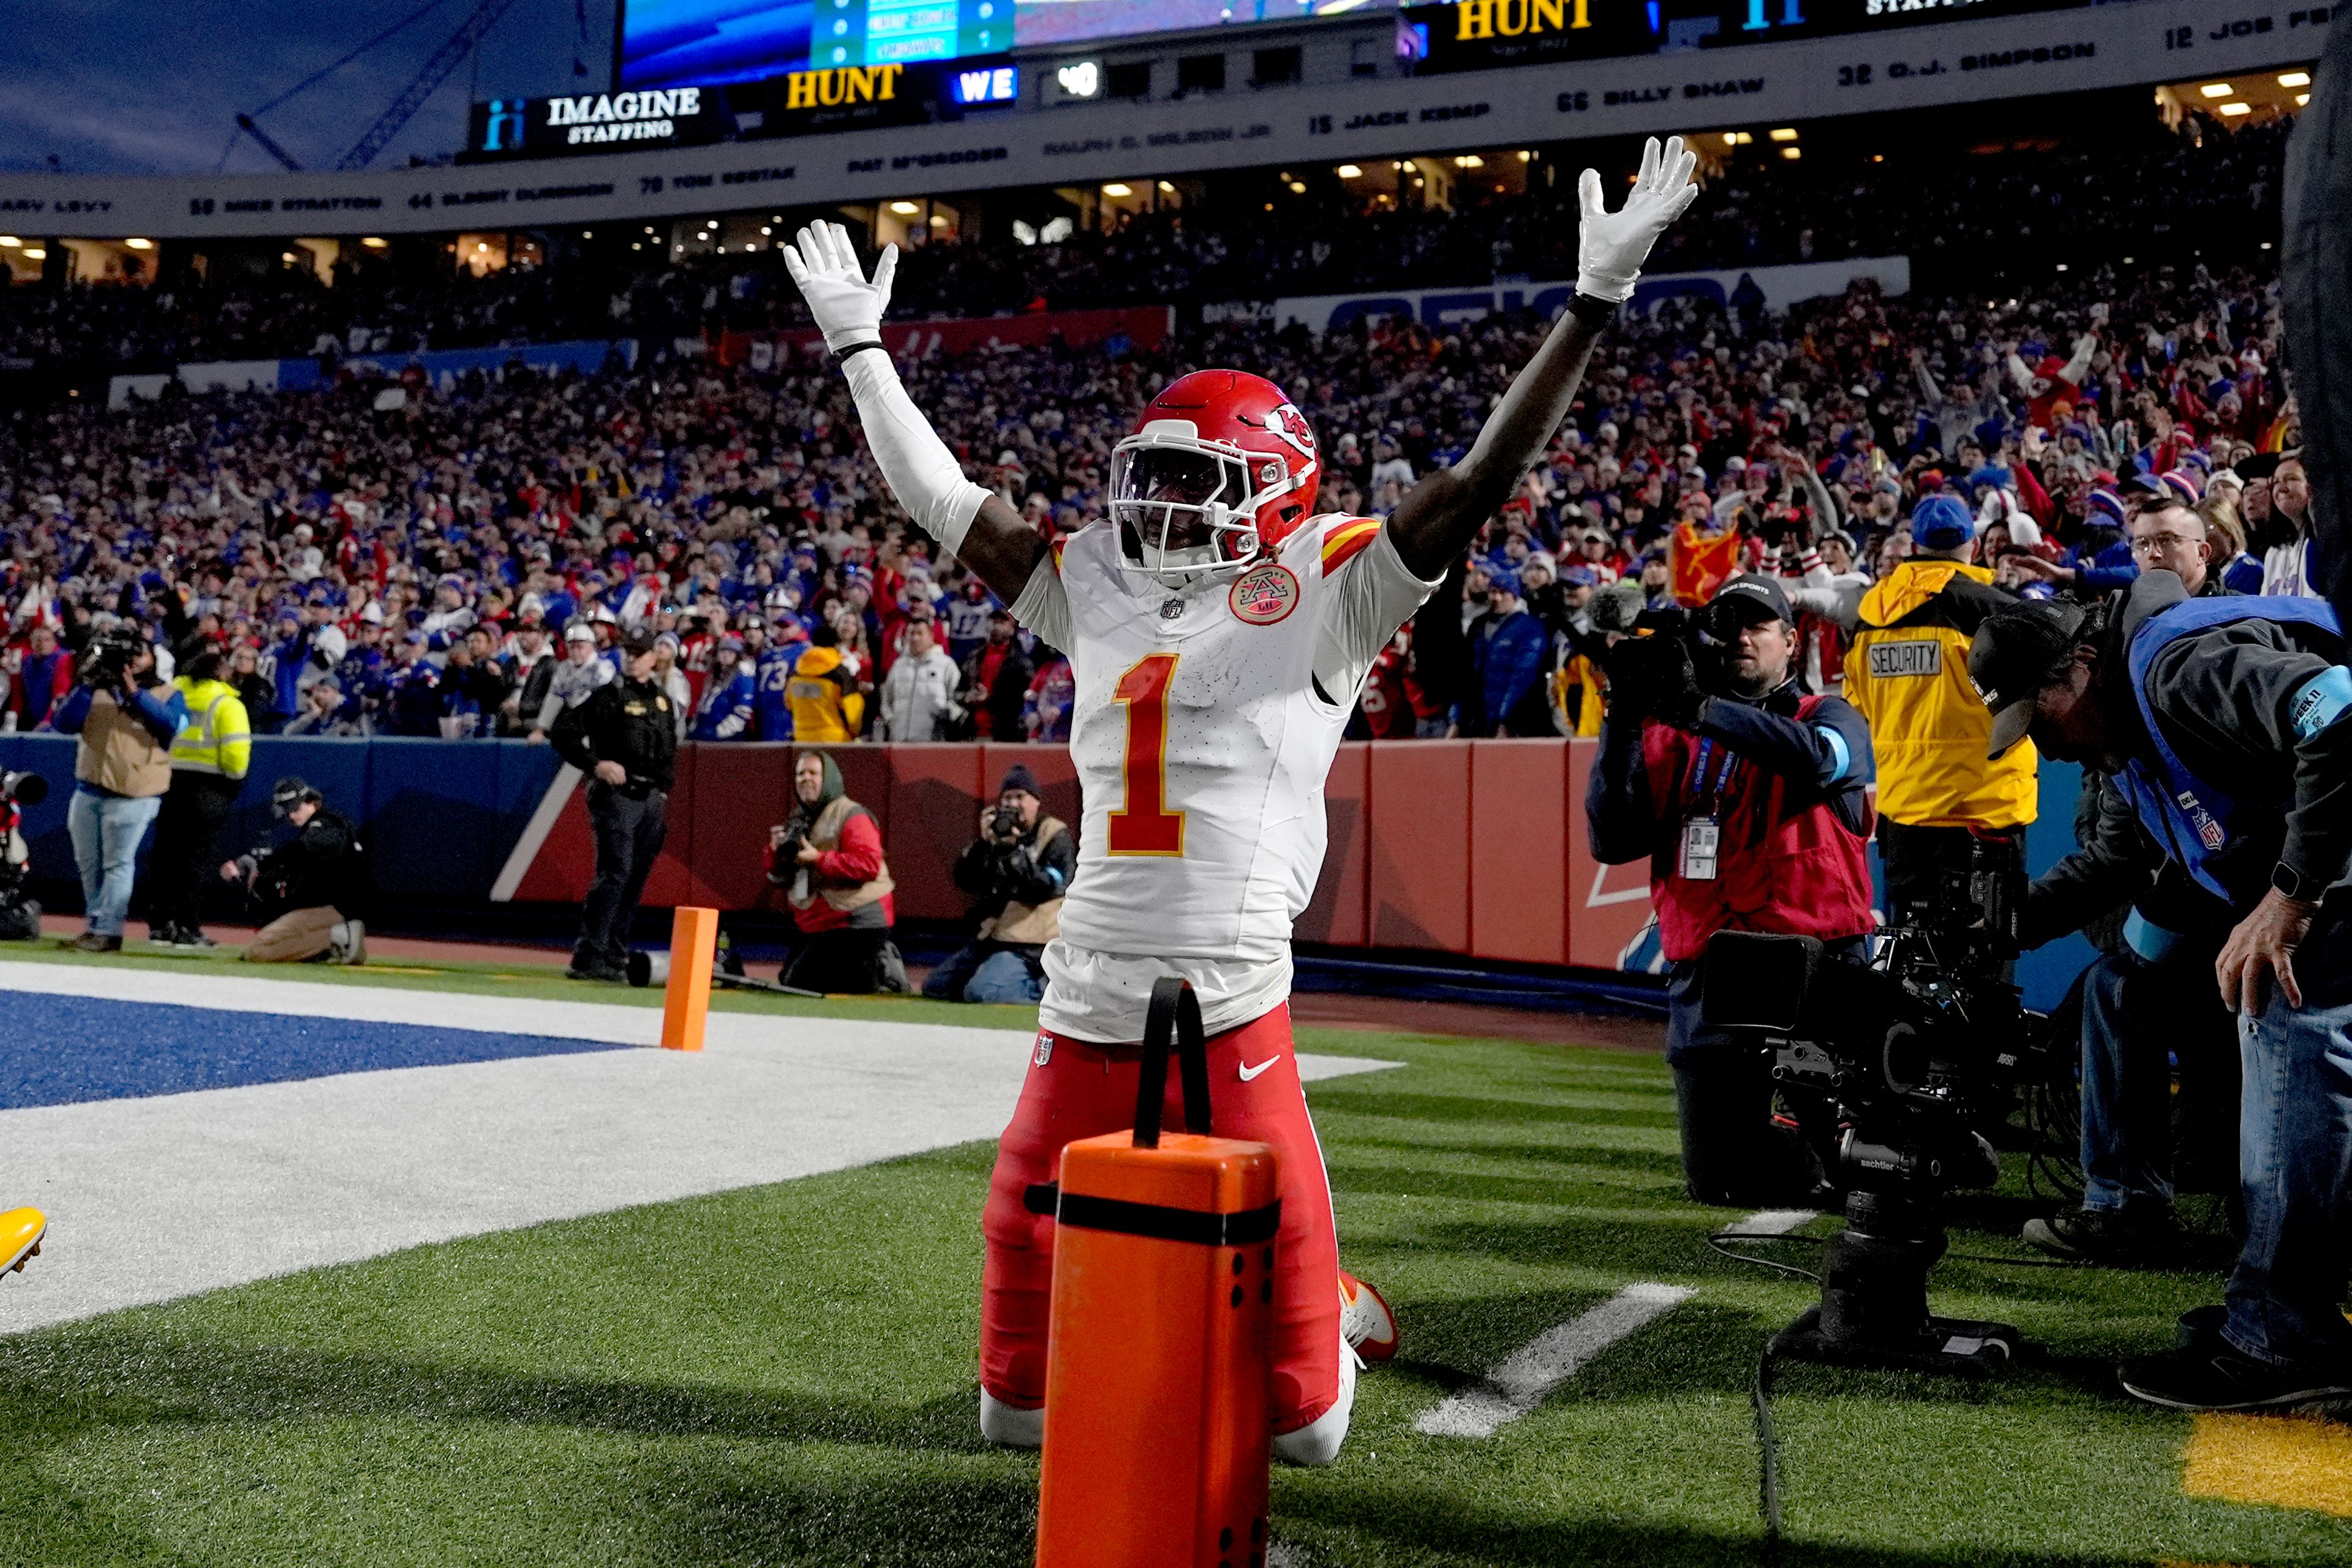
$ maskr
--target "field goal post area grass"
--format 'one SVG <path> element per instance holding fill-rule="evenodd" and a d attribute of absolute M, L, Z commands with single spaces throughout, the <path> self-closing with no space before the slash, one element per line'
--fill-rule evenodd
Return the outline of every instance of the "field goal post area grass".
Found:
<path fill-rule="evenodd" d="M 984 1130 L 949 1129 L 935 1146 L 834 1169 L 461 1236 L 0 1337 L 0 1513 L 24 1562 L 541 1562 L 1020 1563 L 1034 1550 L 1036 1458 L 987 1448 L 975 1430 L 980 1209 L 993 1152 Z M 1704 1210 L 1682 1197 L 1671 1082 L 1661 1058 L 1638 1051 L 1301 1027 L 1301 1053 L 1396 1064 L 1308 1083 L 1337 1201 L 1344 1264 L 1379 1286 L 1401 1315 L 1402 1355 L 1360 1378 L 1352 1436 L 1336 1467 L 1274 1476 L 1275 1560 L 1298 1564 L 1764 1562 L 1749 1393 L 1763 1341 L 1817 1298 L 1811 1285 L 1731 1262 L 1706 1244 L 1727 1223 L 1766 1235 L 1821 1235 L 1833 1220 Z M 1784 1366 L 1775 1391 L 1789 1560 L 1858 1564 L 2139 1563 L 2352 1563 L 2345 1427 L 2324 1420 L 2188 1419 L 2132 1404 L 2113 1384 L 2115 1361 L 2167 1343 L 2178 1313 L 2217 1296 L 2219 1274 L 2036 1268 L 1952 1259 L 1930 1278 L 1937 1310 L 2015 1322 L 2048 1356 L 1983 1386 L 1898 1373 Z M 680 911 L 678 948 L 708 1049 L 535 1057 L 566 1070 L 732 1071 L 753 1029 L 805 1042 L 764 1066 L 802 1098 L 899 1019 L 940 1016 L 921 1004 L 707 997 L 709 929 Z M 511 1003 L 438 995 L 433 978 L 402 974 L 394 992 L 335 983 L 423 1017 L 445 1001 L 474 1009 L 625 1000 L 643 1046 L 681 1044 L 677 992 L 626 996 L 528 975 L 493 987 Z M 0 1138 L 24 1154 L 72 1117 L 153 1114 L 163 1100 L 0 1109 Z M 2012 1254 L 2019 1188 L 1956 1213 L 1956 1251 Z M 1021 1010 L 986 1010 L 969 1059 L 1024 1058 Z M 0 1284 L 2 1310 L 72 1258 L 74 1227 L 60 1222 L 29 1271 Z M 386 1073 L 499 1073 L 513 1063 L 466 1063 Z M 48 1001 L 20 993 L 20 1020 Z"/>

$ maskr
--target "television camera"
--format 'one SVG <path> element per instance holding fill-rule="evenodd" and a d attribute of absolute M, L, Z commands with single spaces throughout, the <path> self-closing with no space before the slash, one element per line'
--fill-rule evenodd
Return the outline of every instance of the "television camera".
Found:
<path fill-rule="evenodd" d="M 1987 1375 L 2000 1370 L 2020 1350 L 2019 1331 L 2002 1323 L 1934 1317 L 1927 1310 L 1926 1275 L 1947 1250 L 1942 1203 L 1950 1191 L 1989 1188 L 1999 1178 L 1999 1158 L 1987 1134 L 2003 1129 L 2022 1091 L 2070 1066 L 2006 974 L 2015 954 L 2024 882 L 2021 841 L 2013 835 L 1982 835 L 1975 842 L 1969 870 L 1951 874 L 1929 913 L 1880 933 L 1868 963 L 1842 961 L 1813 938 L 1725 931 L 1709 940 L 1703 1016 L 1710 1026 L 1749 1033 L 1772 1058 L 1772 1076 L 1793 1098 L 1829 1106 L 1836 1124 L 1834 1183 L 1844 1190 L 1845 1230 L 1827 1242 L 1821 1302 L 1776 1337 L 1770 1353 L 1825 1363 Z"/>

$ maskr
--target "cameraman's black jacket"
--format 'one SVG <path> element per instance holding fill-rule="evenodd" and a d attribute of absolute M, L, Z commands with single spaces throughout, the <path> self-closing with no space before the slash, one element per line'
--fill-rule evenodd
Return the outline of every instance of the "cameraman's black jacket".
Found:
<path fill-rule="evenodd" d="M 1065 898 L 1076 868 L 1076 837 L 1055 818 L 1044 816 L 1018 838 L 1008 842 L 986 837 L 975 839 L 960 856 L 952 872 L 957 886 L 976 900 L 972 914 L 982 921 L 983 931 L 1013 905 L 1035 910 Z M 1008 942 L 1007 945 L 1041 945 Z"/>
<path fill-rule="evenodd" d="M 550 734 L 550 742 L 565 762 L 593 776 L 598 762 L 618 763 L 629 778 L 618 792 L 634 799 L 672 788 L 677 739 L 675 711 L 667 694 L 655 683 L 624 677 L 597 689 L 586 700 L 563 711 Z"/>
<path fill-rule="evenodd" d="M 321 805 L 291 840 L 263 852 L 256 860 L 253 886 L 257 897 L 277 908 L 298 910 L 331 906 L 348 917 L 358 910 L 365 891 L 364 865 L 358 831 L 350 819 L 333 809 Z"/>

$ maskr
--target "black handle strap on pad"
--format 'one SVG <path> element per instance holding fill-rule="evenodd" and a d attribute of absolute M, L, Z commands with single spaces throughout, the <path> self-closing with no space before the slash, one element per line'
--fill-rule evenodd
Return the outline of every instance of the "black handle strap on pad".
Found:
<path fill-rule="evenodd" d="M 1155 982 L 1149 1006 L 1139 1083 L 1133 1142 L 1137 1148 L 1156 1148 L 1159 1144 L 1168 1057 L 1171 1041 L 1178 1051 L 1186 1131 L 1205 1136 L 1210 1131 L 1211 1115 L 1203 1026 L 1197 996 L 1188 982 L 1171 975 Z"/>

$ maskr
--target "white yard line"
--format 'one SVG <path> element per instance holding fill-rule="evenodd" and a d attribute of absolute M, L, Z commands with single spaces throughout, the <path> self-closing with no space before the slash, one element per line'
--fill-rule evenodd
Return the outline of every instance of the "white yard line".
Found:
<path fill-rule="evenodd" d="M 1727 1238 L 1748 1237 L 1761 1237 L 1786 1235 L 1819 1215 L 1820 1211 L 1810 1209 L 1768 1209 L 1752 1215 L 1725 1228 L 1723 1235 Z"/>
<path fill-rule="evenodd" d="M 1555 1326 L 1496 1365 L 1482 1383 L 1452 1395 L 1416 1420 L 1416 1429 L 1425 1435 L 1486 1438 L 1535 1408 L 1547 1394 L 1610 1347 L 1668 1312 L 1694 1293 L 1686 1288 L 1643 1282 L 1633 1284 L 1570 1321 Z"/>
<path fill-rule="evenodd" d="M 1008 1118 L 1030 1058 L 1027 1032 L 839 1018 L 713 1013 L 704 1053 L 614 1050 L 355 1073 L 230 1089 L 0 1110 L 5 1203 L 43 1206 L 52 1225 L 39 1268 L 0 1287 L 0 1333 L 17 1331 L 433 1242 L 839 1170 L 995 1135 Z M 252 978 L 0 963 L 0 990 L 651 1045 L 660 1026 L 659 1009 Z M 1368 1058 L 1300 1056 L 1301 1078 L 1310 1081 L 1399 1065 Z"/>

